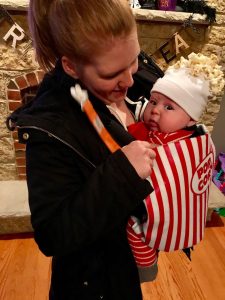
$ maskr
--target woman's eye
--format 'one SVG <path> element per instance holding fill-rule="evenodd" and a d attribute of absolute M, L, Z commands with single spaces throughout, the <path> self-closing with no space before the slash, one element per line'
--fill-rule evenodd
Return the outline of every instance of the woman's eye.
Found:
<path fill-rule="evenodd" d="M 106 80 L 111 80 L 117 77 L 119 75 L 115 74 L 111 74 L 113 75 L 102 76 L 103 79 Z"/>
<path fill-rule="evenodd" d="M 173 110 L 173 107 L 170 105 L 165 105 L 165 109 L 168 110 Z"/>

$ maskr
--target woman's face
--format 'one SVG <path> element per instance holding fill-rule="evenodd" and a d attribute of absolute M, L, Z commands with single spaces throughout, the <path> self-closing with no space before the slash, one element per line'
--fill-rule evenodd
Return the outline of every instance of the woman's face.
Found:
<path fill-rule="evenodd" d="M 76 64 L 76 77 L 78 77 L 87 89 L 91 92 L 98 98 L 108 105 L 111 103 L 118 103 L 124 100 L 127 93 L 128 88 L 133 85 L 133 80 L 132 75 L 138 70 L 138 55 L 140 51 L 140 47 L 138 41 L 136 29 L 127 36 L 115 38 L 105 46 L 99 55 L 92 55 L 91 63 L 85 64 Z"/>

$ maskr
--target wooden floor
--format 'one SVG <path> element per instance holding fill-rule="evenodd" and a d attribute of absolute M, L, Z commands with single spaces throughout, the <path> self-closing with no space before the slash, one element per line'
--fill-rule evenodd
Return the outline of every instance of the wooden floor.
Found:
<path fill-rule="evenodd" d="M 146 283 L 142 285 L 144 300 L 201 300 L 205 299 L 210 300 L 225 300 L 225 219 L 214 214 L 213 220 L 206 229 L 204 240 L 197 246 L 192 254 L 192 262 L 189 262 L 185 255 L 179 251 L 172 253 L 160 253 L 159 262 L 159 273 L 157 279 L 151 283 Z M 50 259 L 43 256 L 38 249 L 32 237 L 14 238 L 8 238 L 2 237 L 0 240 L 0 300 L 43 300 L 47 299 L 50 275 Z"/>

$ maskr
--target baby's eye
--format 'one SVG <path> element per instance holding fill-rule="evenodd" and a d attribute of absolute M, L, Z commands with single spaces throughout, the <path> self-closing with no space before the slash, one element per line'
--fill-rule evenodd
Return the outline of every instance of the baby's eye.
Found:
<path fill-rule="evenodd" d="M 173 110 L 174 108 L 170 105 L 165 105 L 165 109 L 168 110 Z"/>
<path fill-rule="evenodd" d="M 149 103 L 152 105 L 156 105 L 156 101 L 152 99 L 150 99 Z"/>

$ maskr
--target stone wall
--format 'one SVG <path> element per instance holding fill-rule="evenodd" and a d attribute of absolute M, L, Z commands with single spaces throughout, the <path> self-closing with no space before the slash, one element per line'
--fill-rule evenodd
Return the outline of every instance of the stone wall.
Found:
<path fill-rule="evenodd" d="M 23 57 L 23 53 L 28 43 L 28 39 L 25 38 L 23 41 L 17 43 L 15 50 L 12 46 L 12 40 L 4 41 L 3 38 L 12 25 L 5 19 L 1 19 L 0 34 L 0 108 L 0 180 L 15 180 L 19 178 L 18 170 L 16 161 L 15 150 L 15 145 L 16 135 L 8 131 L 5 125 L 5 121 L 10 111 L 9 109 L 8 92 L 8 86 L 11 80 L 13 80 L 22 74 L 30 73 L 38 68 L 38 66 L 33 57 L 33 51 L 31 48 Z M 22 10 L 8 10 L 13 20 L 26 32 L 28 32 L 27 17 L 26 11 Z M 16 95 L 14 95 L 15 99 Z"/>
<path fill-rule="evenodd" d="M 12 180 L 25 179 L 20 173 L 22 169 L 24 173 L 24 149 L 17 149 L 18 146 L 16 133 L 13 134 L 6 129 L 5 122 L 7 116 L 13 108 L 16 108 L 21 102 L 21 95 L 23 88 L 17 83 L 17 79 L 23 77 L 28 87 L 34 87 L 28 80 L 30 74 L 40 79 L 37 74 L 38 66 L 34 59 L 34 55 L 32 47 L 24 56 L 24 52 L 29 42 L 29 36 L 18 43 L 16 48 L 12 48 L 12 40 L 3 41 L 3 38 L 11 26 L 7 20 L 1 19 L 0 34 L 0 133 L 0 181 L 5 180 Z M 174 12 L 151 11 L 140 9 L 133 11 L 137 21 L 140 44 L 142 49 L 151 54 L 163 44 L 180 28 L 183 22 L 190 14 Z M 217 23 L 209 27 L 205 20 L 205 16 L 195 15 L 193 20 L 200 33 L 198 34 L 189 27 L 181 36 L 189 43 L 190 47 L 189 51 L 201 52 L 205 54 L 215 53 L 218 57 L 225 71 L 225 47 L 224 43 L 225 25 L 225 2 L 222 0 L 218 1 L 213 0 L 207 2 L 217 8 Z M 15 22 L 28 34 L 27 13 L 26 13 L 28 1 L 24 0 L 6 0 L 2 1 L 0 0 L 0 4 L 6 8 Z M 222 96 L 211 101 L 206 112 L 201 120 L 212 130 L 217 115 L 220 107 Z M 156 56 L 156 61 L 163 69 L 167 67 L 162 58 Z M 15 83 L 15 88 L 12 87 Z"/>

